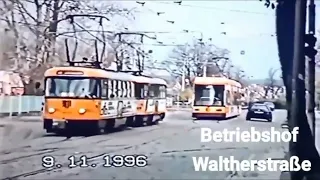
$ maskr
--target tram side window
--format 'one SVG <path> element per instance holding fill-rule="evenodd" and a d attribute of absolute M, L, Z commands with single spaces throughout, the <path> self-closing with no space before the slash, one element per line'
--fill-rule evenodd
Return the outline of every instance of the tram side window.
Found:
<path fill-rule="evenodd" d="M 132 82 L 130 82 L 130 95 L 131 97 L 135 97 L 135 84 Z"/>
<path fill-rule="evenodd" d="M 117 81 L 117 97 L 122 97 L 123 88 L 122 87 L 122 81 Z"/>
<path fill-rule="evenodd" d="M 152 97 L 158 97 L 155 95 L 156 85 L 150 85 L 149 88 L 149 96 Z"/>
<path fill-rule="evenodd" d="M 126 98 L 128 98 L 128 94 L 127 93 L 128 91 L 127 82 L 123 81 L 122 83 L 123 91 L 122 96 Z"/>
<path fill-rule="evenodd" d="M 120 97 L 121 99 L 122 95 L 122 81 L 117 81 L 117 97 Z"/>
<path fill-rule="evenodd" d="M 121 99 L 123 90 L 122 85 L 122 81 L 117 81 L 117 96 L 115 97 L 120 97 Z"/>
<path fill-rule="evenodd" d="M 118 92 L 117 81 L 115 80 L 113 80 L 113 91 L 112 98 L 114 98 L 118 97 Z"/>
<path fill-rule="evenodd" d="M 133 97 L 131 96 L 132 94 L 131 90 L 132 92 L 131 82 L 126 82 L 127 92 L 127 97 L 129 98 Z"/>
<path fill-rule="evenodd" d="M 111 80 L 108 80 L 107 85 L 108 90 L 107 91 L 107 96 L 109 100 L 112 93 L 112 84 Z"/>
<path fill-rule="evenodd" d="M 231 91 L 231 99 L 230 97 L 231 101 L 231 105 L 237 105 L 235 104 L 236 100 L 236 95 L 234 91 Z"/>
<path fill-rule="evenodd" d="M 109 92 L 109 98 L 112 99 L 115 97 L 115 89 L 116 91 L 115 85 L 116 85 L 115 81 L 111 80 L 109 80 L 108 85 L 110 94 Z"/>
<path fill-rule="evenodd" d="M 237 103 L 237 93 L 238 92 L 234 91 L 233 90 L 234 98 L 232 103 L 235 105 L 237 105 L 236 101 Z"/>
<path fill-rule="evenodd" d="M 166 98 L 166 86 L 161 86 L 160 93 L 161 93 L 160 96 L 162 98 Z"/>
<path fill-rule="evenodd" d="M 134 85 L 134 90 L 135 96 L 133 97 L 136 97 L 138 99 L 143 99 L 145 97 L 144 94 L 144 85 L 142 84 L 137 83 L 135 84 Z"/>
<path fill-rule="evenodd" d="M 235 96 L 234 101 L 235 106 L 236 105 L 240 105 L 240 101 L 241 95 L 238 91 L 234 91 Z"/>
<path fill-rule="evenodd" d="M 145 99 L 147 97 L 149 97 L 149 86 L 148 85 L 144 85 L 143 91 Z"/>
<path fill-rule="evenodd" d="M 159 93 L 158 97 L 161 98 L 163 98 L 163 86 L 161 85 L 158 86 Z"/>
<path fill-rule="evenodd" d="M 232 105 L 232 100 L 231 96 L 232 96 L 230 91 L 228 89 L 226 92 L 226 104 L 228 105 Z"/>
<path fill-rule="evenodd" d="M 102 92 L 101 93 L 101 97 L 105 99 L 106 98 L 108 98 L 108 88 L 109 90 L 108 84 L 108 80 L 104 79 L 102 80 L 101 81 L 101 88 Z"/>
<path fill-rule="evenodd" d="M 161 86 L 159 85 L 154 85 L 154 97 L 159 98 L 161 98 Z"/>
<path fill-rule="evenodd" d="M 163 98 L 162 95 L 163 90 L 163 86 L 162 85 L 158 85 L 157 88 L 157 97 L 159 98 Z"/>

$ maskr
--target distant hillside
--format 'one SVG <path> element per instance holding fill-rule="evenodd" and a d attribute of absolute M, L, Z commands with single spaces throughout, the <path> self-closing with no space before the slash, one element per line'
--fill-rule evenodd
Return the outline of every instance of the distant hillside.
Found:
<path fill-rule="evenodd" d="M 266 79 L 251 79 L 247 81 L 251 84 L 260 84 L 261 85 L 266 83 Z M 283 86 L 283 80 L 281 79 L 277 79 L 275 84 L 279 86 Z"/>

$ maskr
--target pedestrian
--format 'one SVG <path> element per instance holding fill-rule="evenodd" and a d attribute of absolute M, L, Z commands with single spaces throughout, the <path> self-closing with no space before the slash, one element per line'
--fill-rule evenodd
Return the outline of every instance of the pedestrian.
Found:
<path fill-rule="evenodd" d="M 35 95 L 38 96 L 43 96 L 44 95 L 44 91 L 41 87 L 41 83 L 40 82 L 36 82 L 35 85 Z"/>

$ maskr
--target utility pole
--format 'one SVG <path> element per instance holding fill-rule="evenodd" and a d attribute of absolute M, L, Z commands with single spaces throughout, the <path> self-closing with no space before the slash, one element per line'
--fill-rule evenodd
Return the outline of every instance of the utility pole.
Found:
<path fill-rule="evenodd" d="M 308 35 L 307 33 L 305 41 L 306 39 L 307 46 L 305 50 L 305 54 L 308 58 L 307 59 L 307 75 L 308 79 L 307 84 L 307 115 L 308 123 L 310 127 L 313 139 L 314 144 L 315 142 L 315 56 L 318 52 L 314 49 L 316 41 L 315 34 L 315 19 L 316 15 L 315 8 L 315 4 L 314 0 L 309 0 L 309 4 L 308 9 L 309 10 L 308 17 Z"/>
<path fill-rule="evenodd" d="M 183 61 L 182 74 L 181 91 L 183 92 L 185 89 L 185 78 L 186 80 L 185 76 L 186 72 L 185 73 L 186 69 L 186 60 L 187 62 L 186 58 L 188 58 L 188 56 L 184 56 L 186 57 L 183 57 Z"/>
<path fill-rule="evenodd" d="M 199 59 L 198 59 L 201 63 L 203 60 L 203 54 L 204 56 L 203 48 L 205 44 L 204 43 L 203 34 L 201 31 L 200 34 L 201 36 L 198 43 L 200 44 L 200 53 L 198 50 L 198 55 Z M 207 64 L 208 60 L 206 58 L 206 62 L 204 63 L 203 72 L 203 77 L 206 77 L 207 71 Z"/>
<path fill-rule="evenodd" d="M 203 77 L 206 77 L 207 71 L 207 60 L 204 64 L 203 71 Z"/>
<path fill-rule="evenodd" d="M 181 88 L 182 93 L 185 89 L 185 84 L 186 76 L 187 66 L 188 62 L 186 61 L 189 61 L 189 49 L 187 46 L 186 52 L 182 53 L 182 58 L 183 62 L 182 73 Z"/>
<path fill-rule="evenodd" d="M 303 126 L 304 121 L 306 121 L 306 113 L 305 84 L 305 52 L 304 54 L 305 46 L 306 10 L 307 0 L 296 0 L 295 7 L 295 15 L 294 38 L 294 50 L 293 63 L 292 86 L 292 94 L 291 115 L 289 123 L 289 127 L 290 133 L 295 127 L 299 127 L 299 136 L 297 142 L 290 141 L 289 148 L 290 156 L 297 156 L 302 162 L 306 158 L 302 150 L 307 147 L 302 147 L 308 140 L 303 137 L 307 130 L 305 126 Z M 305 174 L 302 170 L 295 172 L 290 172 L 291 180 L 302 180 Z"/>
<path fill-rule="evenodd" d="M 198 42 L 200 43 L 200 47 L 199 60 L 201 62 L 203 62 L 203 56 L 205 52 L 203 52 L 204 42 L 200 41 L 202 42 Z M 208 59 L 206 58 L 204 63 L 203 64 L 203 77 L 206 77 L 207 75 L 207 69 L 208 63 Z"/>

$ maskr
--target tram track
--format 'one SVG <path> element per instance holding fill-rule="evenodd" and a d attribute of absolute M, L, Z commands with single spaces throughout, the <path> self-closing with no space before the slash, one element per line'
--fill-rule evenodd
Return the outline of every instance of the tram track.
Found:
<path fill-rule="evenodd" d="M 83 147 L 90 147 L 90 145 L 95 144 L 106 142 L 115 139 L 115 137 L 118 138 L 126 139 L 127 137 L 134 138 L 134 142 L 135 141 L 140 139 L 135 138 L 136 137 L 140 138 L 141 137 L 149 137 L 147 136 L 143 136 L 143 135 L 148 133 L 148 134 L 164 128 L 173 130 L 176 128 L 174 127 L 168 127 L 161 125 L 157 126 L 151 126 L 152 128 L 153 129 L 149 129 L 137 132 L 132 132 L 125 135 L 121 134 L 123 132 L 108 134 L 112 137 L 105 136 L 109 138 L 104 140 L 98 139 L 95 140 L 97 141 L 89 141 L 89 143 L 83 144 L 80 145 Z M 130 145 L 126 145 L 122 144 L 121 146 L 113 145 L 109 146 L 110 147 L 114 148 L 113 149 L 107 150 L 92 156 L 88 157 L 88 162 L 93 161 L 102 157 L 109 153 L 113 153 L 124 150 L 131 149 L 135 147 L 142 146 L 163 138 L 168 137 L 176 133 L 174 130 L 173 132 L 168 134 L 163 135 L 160 132 L 160 136 L 156 138 L 152 138 L 148 141 L 144 141 Z M 20 173 L 15 174 L 4 178 L 4 180 L 24 178 L 25 177 L 29 177 L 34 175 L 52 171 L 58 169 L 55 167 L 53 168 L 41 168 L 37 170 Z M 16 162 L 22 159 L 24 159 L 25 162 L 28 161 L 26 158 L 32 158 L 45 154 L 52 153 L 56 153 L 66 151 L 66 150 L 67 149 L 64 148 L 60 149 L 53 149 L 49 152 L 50 151 L 39 153 L 35 153 L 28 156 L 23 156 L 17 157 L 10 159 L 2 160 L 0 165 L 4 165 L 3 162 L 7 163 Z M 65 160 L 65 162 L 61 164 L 64 168 L 59 168 L 59 170 L 64 169 L 68 166 L 68 164 Z M 79 151 L 77 146 L 73 146 L 75 147 L 66 148 L 69 150 Z M 81 152 L 77 154 L 79 155 L 87 153 L 85 152 Z M 81 161 L 77 161 L 78 165 Z M 142 140 L 146 138 L 141 138 L 141 139 Z M 101 148 L 99 149 L 103 149 L 105 148 Z M 108 146 L 107 144 L 106 147 L 108 147 Z"/>
<path fill-rule="evenodd" d="M 20 174 L 5 178 L 2 180 L 15 180 L 22 177 L 24 178 L 38 174 L 52 171 L 58 169 L 62 169 L 60 168 L 55 167 L 53 168 L 44 168 L 33 171 Z M 137 144 L 128 146 L 121 148 L 120 148 L 103 153 L 94 156 L 88 157 L 87 158 L 87 162 L 91 162 L 104 156 L 108 154 L 117 152 L 118 151 L 134 148 L 135 146 L 144 145 L 159 139 L 159 138 L 153 140 L 144 142 L 140 144 Z M 62 166 L 68 166 L 68 163 L 63 163 Z M 76 161 L 75 164 L 79 165 L 80 163 L 80 161 Z"/>
<path fill-rule="evenodd" d="M 43 151 L 45 152 L 41 152 L 29 155 L 22 156 L 15 158 L 8 159 L 2 160 L 1 159 L 0 164 L 7 164 L 11 162 L 12 162 L 25 158 L 33 157 L 34 156 L 43 155 L 49 153 L 55 152 L 57 149 L 58 148 L 52 148 L 54 149 L 50 149 Z"/>
<path fill-rule="evenodd" d="M 66 149 L 71 150 L 76 147 L 59 148 L 55 147 L 51 148 L 49 148 L 37 150 L 34 151 L 45 151 L 43 152 L 39 152 L 27 155 L 25 155 L 8 159 L 0 160 L 0 165 L 3 164 L 5 164 L 23 159 L 46 154 L 61 151 L 65 151 Z M 87 141 L 90 143 L 85 144 L 81 144 L 81 146 L 86 146 L 92 144 L 96 144 L 106 142 L 112 140 L 112 138 L 118 134 L 110 134 L 100 135 L 100 137 L 107 137 L 109 138 L 103 140 L 99 139 L 96 141 Z M 140 135 L 140 134 L 149 133 L 157 130 L 161 128 L 159 127 L 154 126 L 155 128 L 140 132 L 131 132 L 134 134 L 130 134 L 133 136 Z M 74 143 L 80 140 L 82 140 L 86 138 L 90 138 L 99 137 L 97 136 L 88 136 L 90 137 L 86 137 L 78 138 L 74 140 L 70 139 L 70 141 L 59 141 L 54 143 L 56 143 L 61 142 L 70 143 L 70 142 Z M 116 133 L 120 133 L 122 132 L 118 132 Z M 109 137 L 110 135 L 113 137 Z M 44 144 L 48 144 L 50 143 L 46 143 Z M 52 145 L 53 143 L 52 144 L 49 145 Z M 8 151 L 7 149 L 6 151 Z"/>

